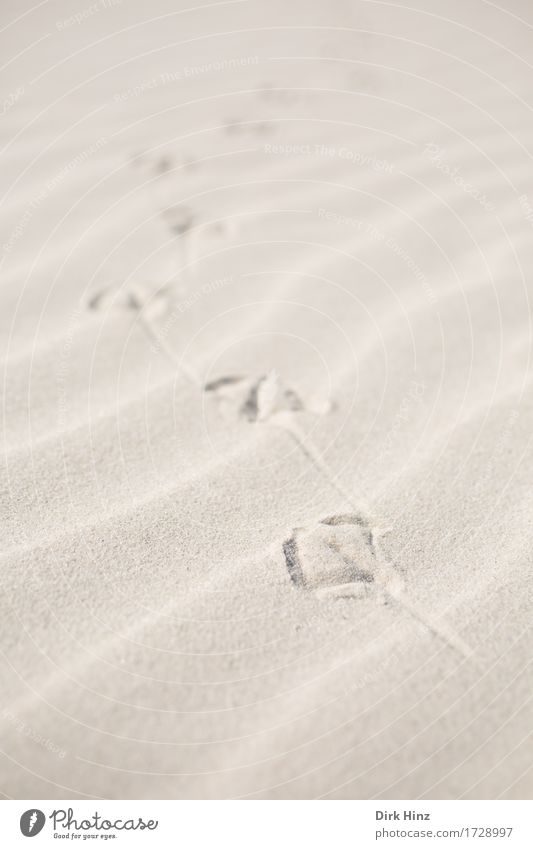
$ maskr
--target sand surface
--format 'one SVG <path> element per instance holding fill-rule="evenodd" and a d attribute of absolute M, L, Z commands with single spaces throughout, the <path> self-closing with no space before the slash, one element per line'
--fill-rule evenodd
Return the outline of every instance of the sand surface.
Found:
<path fill-rule="evenodd" d="M 533 244 L 533 9 L 526 0 L 385 2 L 276 0 L 38 3 L 3 0 L 0 33 L 2 48 L 0 338 L 2 405 L 0 488 L 0 793 L 9 798 L 529 798 L 533 792 L 531 674 L 533 501 L 531 319 Z"/>

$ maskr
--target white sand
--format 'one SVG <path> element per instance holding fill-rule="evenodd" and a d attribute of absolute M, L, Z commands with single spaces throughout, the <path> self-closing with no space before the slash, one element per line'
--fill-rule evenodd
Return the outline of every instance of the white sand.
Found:
<path fill-rule="evenodd" d="M 395 2 L 286 2 L 174 3 L 28 4 L 8 0 L 2 4 L 1 238 L 0 338 L 3 408 L 0 520 L 2 543 L 0 610 L 0 793 L 15 798 L 419 798 L 524 798 L 532 794 L 530 657 L 532 516 L 531 283 L 533 244 L 532 8 L 525 0 L 419 3 L 419 12 Z"/>

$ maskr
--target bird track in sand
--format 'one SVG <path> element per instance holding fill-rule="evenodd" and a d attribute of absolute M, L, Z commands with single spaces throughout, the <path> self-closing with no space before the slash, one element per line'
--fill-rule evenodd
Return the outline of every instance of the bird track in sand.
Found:
<path fill-rule="evenodd" d="M 382 548 L 381 540 L 387 532 L 373 526 L 361 508 L 352 513 L 338 514 L 321 520 L 311 529 L 296 528 L 282 546 L 289 577 L 298 588 L 315 591 L 318 595 L 339 598 L 369 598 L 375 602 L 395 604 L 424 626 L 426 630 L 464 657 L 471 655 L 471 650 L 459 637 L 425 610 L 420 609 L 408 599 L 400 573 Z M 347 503 L 353 504 L 353 496 L 341 486 L 320 452 L 295 422 L 298 412 L 304 410 L 324 413 L 331 409 L 330 403 L 305 404 L 294 390 L 285 388 L 276 372 L 272 371 L 255 381 L 233 376 L 222 377 L 205 385 L 204 390 L 220 395 L 229 405 L 229 412 L 242 420 L 281 427 L 292 437 L 307 458 Z"/>

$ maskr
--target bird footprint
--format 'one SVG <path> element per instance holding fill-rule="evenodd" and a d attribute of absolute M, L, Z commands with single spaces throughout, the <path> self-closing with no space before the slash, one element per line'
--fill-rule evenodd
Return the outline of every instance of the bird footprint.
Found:
<path fill-rule="evenodd" d="M 322 520 L 310 528 L 296 528 L 283 545 L 286 566 L 291 579 L 298 588 L 314 591 L 320 596 L 332 596 L 338 598 L 369 598 L 381 603 L 391 603 L 425 628 L 427 632 L 444 643 L 456 653 L 465 658 L 472 656 L 472 649 L 440 616 L 425 610 L 412 602 L 405 590 L 403 581 L 396 567 L 381 547 L 380 540 L 384 533 L 373 527 L 363 515 L 355 513 L 336 515 Z"/>
<path fill-rule="evenodd" d="M 205 391 L 215 395 L 222 413 L 227 418 L 240 419 L 250 422 L 263 422 L 277 419 L 283 414 L 297 412 L 306 409 L 312 412 L 325 412 L 329 405 L 312 403 L 305 405 L 296 391 L 284 385 L 276 370 L 272 370 L 256 379 L 239 376 L 231 376 L 223 377 L 208 383 L 204 387 Z"/>
<path fill-rule="evenodd" d="M 168 296 L 165 288 L 155 289 L 147 283 L 134 283 L 118 286 L 112 283 L 108 283 L 93 291 L 87 298 L 87 306 L 91 311 L 100 312 L 106 312 L 110 310 L 129 311 L 137 313 L 141 312 L 148 318 L 156 317 L 164 312 L 168 307 Z"/>
<path fill-rule="evenodd" d="M 366 518 L 359 514 L 340 514 L 323 519 L 311 528 L 296 528 L 283 546 L 287 569 L 291 579 L 298 587 L 336 596 L 364 597 L 371 595 L 384 601 L 387 594 L 399 593 L 402 588 L 401 577 L 382 553 L 375 534 Z"/>

